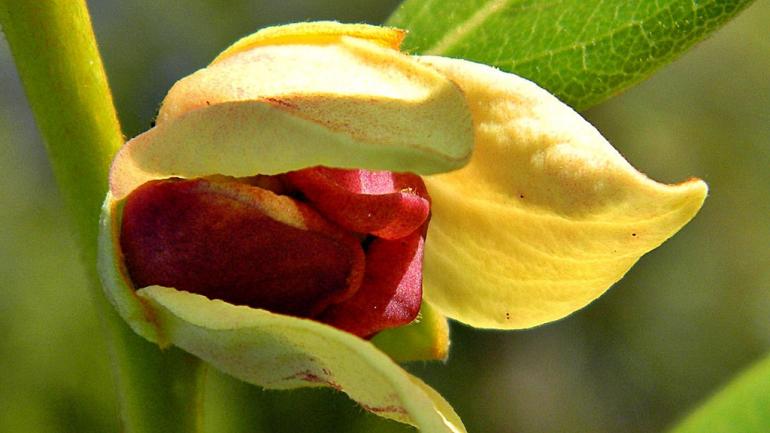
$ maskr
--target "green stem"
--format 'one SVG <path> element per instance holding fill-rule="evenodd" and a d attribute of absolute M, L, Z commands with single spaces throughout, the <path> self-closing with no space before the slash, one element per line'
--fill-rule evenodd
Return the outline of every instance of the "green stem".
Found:
<path fill-rule="evenodd" d="M 109 162 L 123 139 L 84 0 L 0 0 L 0 23 L 8 41 L 29 101 L 46 146 L 56 179 L 76 232 L 88 276 L 93 299 L 108 342 L 119 395 L 123 431 L 130 433 L 191 432 L 198 430 L 196 375 L 199 361 L 176 349 L 161 352 L 158 348 L 135 335 L 118 316 L 102 294 L 95 266 L 99 208 L 106 192 Z"/>

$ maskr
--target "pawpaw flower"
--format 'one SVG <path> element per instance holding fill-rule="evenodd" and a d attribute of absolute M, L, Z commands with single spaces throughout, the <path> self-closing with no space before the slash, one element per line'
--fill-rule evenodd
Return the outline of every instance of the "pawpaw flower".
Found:
<path fill-rule="evenodd" d="M 482 328 L 521 329 L 559 319 L 586 305 L 616 283 L 640 257 L 674 234 L 697 213 L 707 193 L 706 185 L 696 178 L 673 186 L 656 183 L 637 171 L 585 120 L 536 84 L 488 66 L 457 59 L 411 56 L 398 50 L 405 32 L 390 28 L 322 22 L 267 28 L 234 43 L 205 68 L 175 83 L 162 104 L 156 126 L 126 143 L 114 160 L 101 222 L 100 271 L 108 298 L 136 332 L 163 347 L 174 344 L 241 380 L 269 388 L 284 389 L 305 386 L 329 386 L 343 391 L 369 411 L 434 432 L 465 431 L 460 419 L 435 391 L 399 367 L 396 361 L 445 358 L 449 344 L 446 317 Z"/>

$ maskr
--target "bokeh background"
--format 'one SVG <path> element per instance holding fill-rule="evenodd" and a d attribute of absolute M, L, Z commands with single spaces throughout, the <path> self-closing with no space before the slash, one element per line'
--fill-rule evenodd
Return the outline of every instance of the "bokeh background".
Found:
<path fill-rule="evenodd" d="M 636 167 L 658 180 L 673 182 L 697 175 L 710 183 L 711 194 L 699 216 L 671 241 L 643 258 L 620 283 L 586 309 L 556 323 L 521 332 L 484 332 L 453 324 L 453 348 L 448 363 L 416 363 L 407 367 L 430 383 L 453 404 L 471 432 L 659 432 L 770 349 L 770 31 L 770 2 L 760 0 L 711 38 L 649 80 L 585 114 Z M 84 275 L 44 152 L 4 39 L 0 39 L 0 360 L 0 432 L 119 432 L 116 404 L 106 349 L 84 282 Z M 228 43 L 265 25 L 310 19 L 381 23 L 399 2 L 392 0 L 263 0 L 160 2 L 153 0 L 93 0 L 88 3 L 125 134 L 130 137 L 148 128 L 159 103 L 172 82 L 204 65 Z M 344 396 L 330 391 L 267 392 L 244 386 L 235 389 L 254 401 L 253 432 L 330 432 L 411 431 L 365 413 Z M 227 405 L 228 378 L 212 373 L 209 405 Z M 228 431 L 228 425 L 242 423 L 219 411 L 206 420 L 212 433 Z"/>

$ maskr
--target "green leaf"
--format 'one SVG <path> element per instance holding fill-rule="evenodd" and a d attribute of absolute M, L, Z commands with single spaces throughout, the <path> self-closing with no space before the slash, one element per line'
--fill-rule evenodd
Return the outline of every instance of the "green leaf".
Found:
<path fill-rule="evenodd" d="M 703 432 L 718 433 L 762 433 L 767 432 L 770 425 L 770 357 L 767 357 L 741 374 L 724 388 L 670 431 L 670 433 L 699 433 Z"/>
<path fill-rule="evenodd" d="M 590 0 L 406 0 L 388 21 L 388 25 L 404 28 L 410 31 L 404 45 L 406 51 L 467 59 L 492 65 L 534 81 L 577 110 L 583 110 L 604 100 L 651 75 L 656 69 L 671 61 L 725 23 L 749 4 L 752 0 L 711 0 L 703 1 L 681 0 L 660 1 Z"/>

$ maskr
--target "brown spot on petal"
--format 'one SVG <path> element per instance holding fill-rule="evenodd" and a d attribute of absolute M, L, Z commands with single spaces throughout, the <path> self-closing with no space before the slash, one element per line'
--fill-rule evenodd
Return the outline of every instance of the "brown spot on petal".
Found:
<path fill-rule="evenodd" d="M 386 406 L 374 406 L 363 404 L 361 404 L 365 409 L 371 412 L 376 413 L 389 413 L 405 415 L 407 414 L 407 411 L 403 408 L 399 406 L 392 405 Z"/>
<path fill-rule="evenodd" d="M 363 275 L 364 256 L 358 239 L 326 221 L 311 208 L 294 200 L 254 186 L 220 180 L 186 180 L 170 179 L 150 182 L 133 191 L 126 199 L 123 215 L 121 242 L 127 268 L 136 287 L 162 285 L 201 294 L 209 297 L 281 313 L 307 317 L 317 314 L 329 305 L 350 298 L 359 287 Z"/>
<path fill-rule="evenodd" d="M 284 378 L 281 380 L 288 381 L 297 380 L 301 380 L 307 382 L 317 384 L 322 384 L 338 390 L 342 390 L 342 386 L 334 381 L 328 377 L 322 377 L 314 373 L 309 370 L 303 370 L 292 375 Z M 324 374 L 328 375 L 327 370 L 324 370 Z"/>
<path fill-rule="evenodd" d="M 273 97 L 265 97 L 264 100 L 275 105 L 281 106 L 285 108 L 296 110 L 298 108 L 297 105 L 292 103 L 288 101 Z"/>

